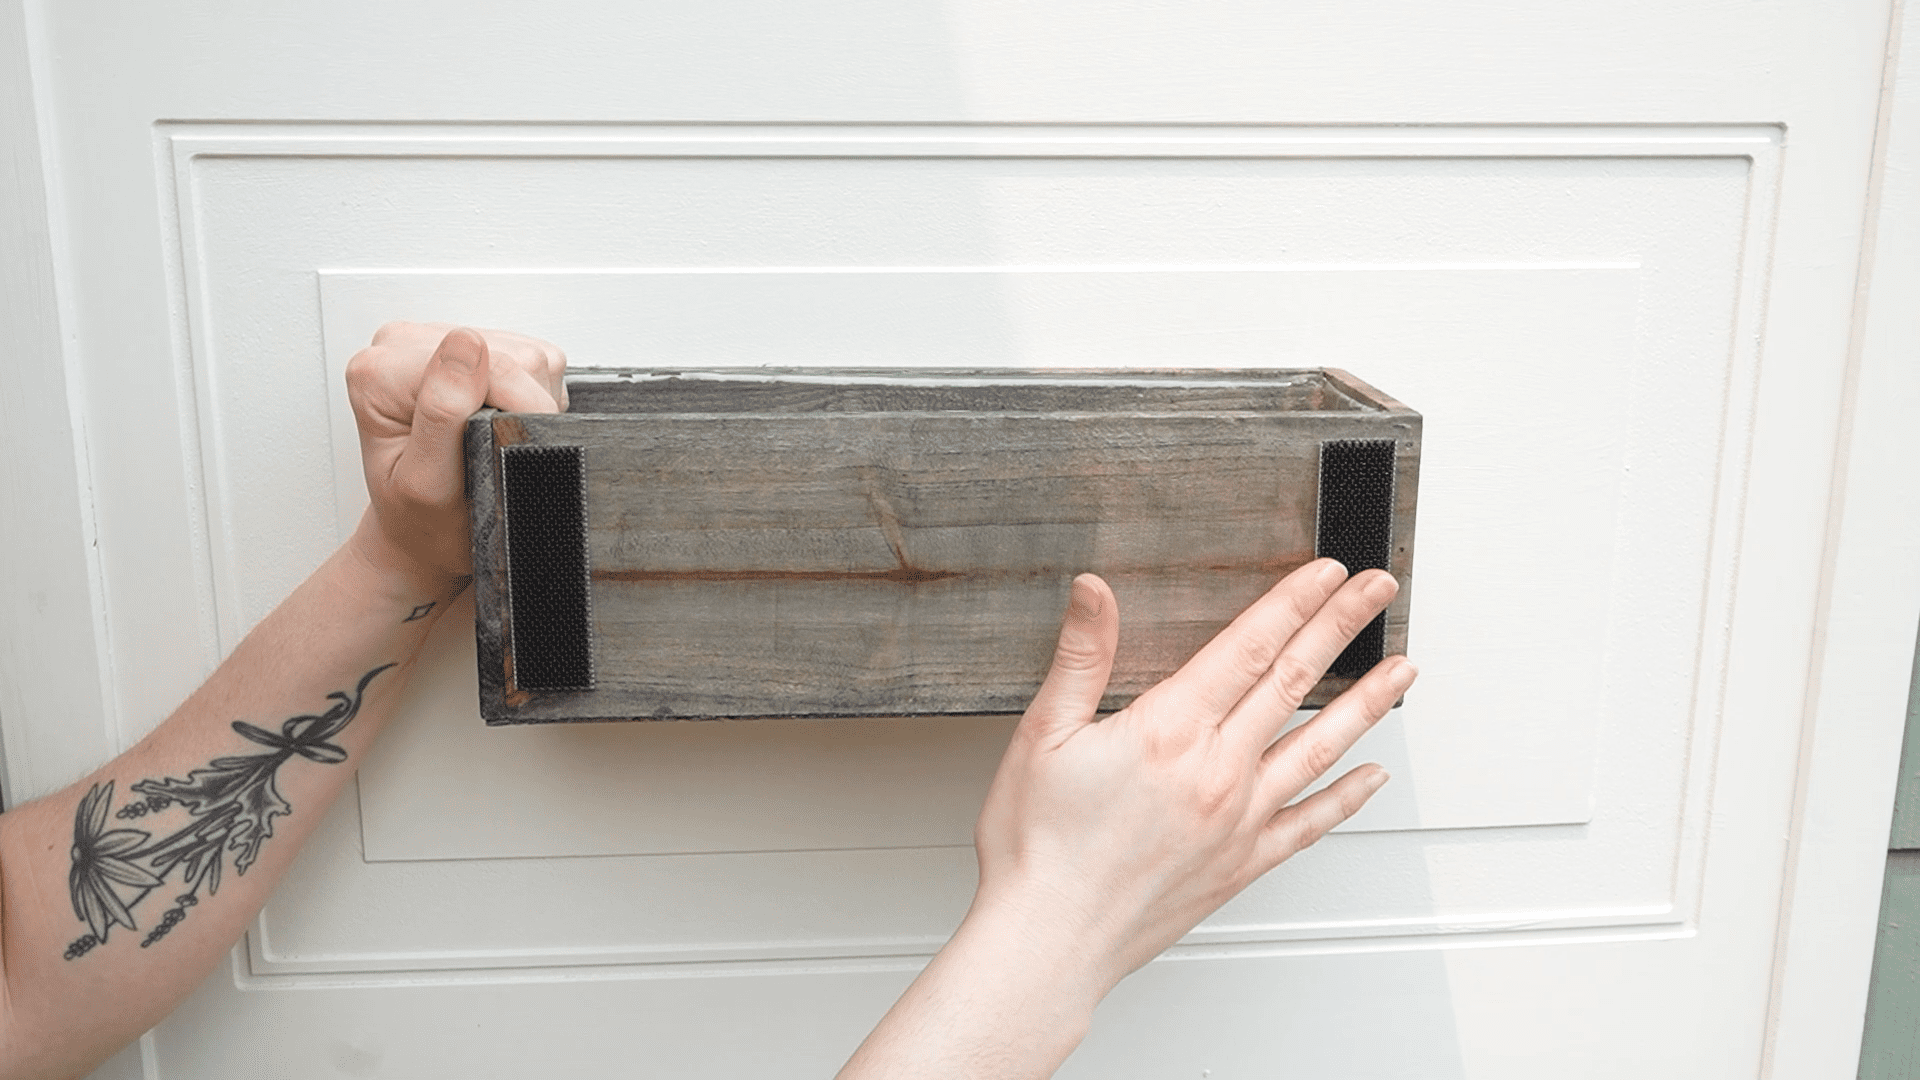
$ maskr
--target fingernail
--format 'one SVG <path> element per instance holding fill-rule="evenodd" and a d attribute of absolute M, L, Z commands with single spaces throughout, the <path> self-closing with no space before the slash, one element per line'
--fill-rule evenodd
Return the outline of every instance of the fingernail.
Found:
<path fill-rule="evenodd" d="M 1323 579 L 1335 583 L 1343 581 L 1349 576 L 1347 568 L 1337 560 L 1328 558 L 1326 567 L 1322 571 Z"/>
<path fill-rule="evenodd" d="M 442 360 L 451 368 L 462 373 L 472 373 L 479 367 L 481 344 L 472 341 L 447 342 L 444 338 L 440 355 Z"/>
<path fill-rule="evenodd" d="M 1373 772 L 1367 779 L 1366 783 L 1369 791 L 1377 791 L 1390 779 L 1390 775 L 1384 769 Z"/>
<path fill-rule="evenodd" d="M 1098 617 L 1101 612 L 1103 604 L 1098 590 L 1085 580 L 1076 577 L 1071 588 L 1070 610 L 1075 617 L 1084 620 L 1091 620 Z"/>
<path fill-rule="evenodd" d="M 1365 587 L 1365 591 L 1368 597 L 1374 599 L 1383 599 L 1392 595 L 1397 592 L 1397 581 L 1389 574 L 1382 573 L 1371 578 Z"/>

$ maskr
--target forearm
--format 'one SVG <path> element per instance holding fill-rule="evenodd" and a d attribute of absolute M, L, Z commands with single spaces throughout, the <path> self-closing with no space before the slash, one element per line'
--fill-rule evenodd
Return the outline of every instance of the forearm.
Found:
<path fill-rule="evenodd" d="M 1089 934 L 1042 920 L 1017 904 L 981 897 L 953 936 L 877 1026 L 839 1074 L 839 1080 L 954 1080 L 987 1077 L 1003 1080 L 1049 1077 L 1086 1036 L 1095 1007 L 1120 977 L 1098 966 L 1111 951 L 1093 945 Z"/>
<path fill-rule="evenodd" d="M 95 773 L 54 795 L 0 815 L 0 953 L 6 997 L 0 1020 L 0 1076 L 76 1075 L 160 1019 L 209 973 L 244 930 L 392 713 L 426 633 L 461 583 L 394 556 L 364 528 L 254 629 L 208 681 L 145 739 Z"/>

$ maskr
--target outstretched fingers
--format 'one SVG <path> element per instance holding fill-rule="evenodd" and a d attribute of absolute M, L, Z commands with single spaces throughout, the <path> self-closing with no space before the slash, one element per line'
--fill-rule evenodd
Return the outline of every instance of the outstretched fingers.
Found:
<path fill-rule="evenodd" d="M 1271 668 L 1288 642 L 1340 588 L 1347 576 L 1345 568 L 1333 559 L 1316 559 L 1286 576 L 1237 617 L 1173 675 L 1148 693 L 1190 703 L 1195 720 L 1217 725 Z"/>
<path fill-rule="evenodd" d="M 1256 860 L 1259 872 L 1264 873 L 1318 841 L 1334 828 L 1354 815 L 1389 778 L 1387 772 L 1375 763 L 1354 768 L 1323 789 L 1275 814 L 1266 825 L 1256 845 Z"/>
<path fill-rule="evenodd" d="M 1270 744 L 1350 641 L 1393 600 L 1399 588 L 1394 578 L 1383 571 L 1367 570 L 1350 578 L 1322 604 L 1284 644 L 1270 666 L 1234 706 L 1221 725 L 1248 748 L 1263 748 Z"/>
<path fill-rule="evenodd" d="M 1381 720 L 1417 678 L 1418 671 L 1404 656 L 1393 656 L 1382 661 L 1306 723 L 1287 733 L 1264 752 L 1260 764 L 1254 805 L 1278 812 L 1330 769 L 1353 747 L 1357 740 Z"/>

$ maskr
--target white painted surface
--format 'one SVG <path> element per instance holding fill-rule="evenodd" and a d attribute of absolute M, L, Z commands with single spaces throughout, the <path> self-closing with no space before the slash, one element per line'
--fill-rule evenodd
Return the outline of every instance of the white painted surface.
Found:
<path fill-rule="evenodd" d="M 28 13 L 20 0 L 0 0 L 0 340 L 8 343 L 10 356 L 0 362 L 0 706 L 0 795 L 10 807 L 65 784 L 119 749 L 112 716 L 103 707 L 103 615 L 95 550 L 78 366 L 66 363 L 61 300 L 57 286 L 67 248 L 55 208 L 61 205 L 58 180 L 43 146 L 47 109 L 45 65 L 33 63 Z M 141 1049 L 133 1046 L 94 1071 L 95 1080 L 121 1080 L 142 1075 Z"/>
<path fill-rule="evenodd" d="M 9 568 L 0 578 L 0 732 L 4 734 L 5 795 L 12 804 L 65 784 L 113 751 L 117 733 L 101 708 L 97 567 L 90 555 L 92 528 L 84 438 L 76 422 L 76 371 L 63 362 L 62 309 L 56 289 L 61 233 L 49 220 L 50 202 L 24 17 L 18 3 L 0 9 L 0 198 L 0 337 L 13 355 L 0 364 L 0 508 L 0 547 Z M 64 714 L 67 722 L 57 727 L 27 719 Z"/>
<path fill-rule="evenodd" d="M 55 457 L 47 476 L 93 496 L 101 588 L 54 584 L 98 619 L 108 648 L 57 670 L 110 691 L 101 730 L 136 737 L 333 544 L 357 497 L 336 391 L 338 365 L 383 317 L 475 319 L 545 332 L 583 363 L 1340 364 L 1428 415 L 1413 635 L 1424 683 L 1372 743 L 1399 775 L 1368 818 L 1261 883 L 1116 994 L 1066 1076 L 1751 1077 L 1761 1068 L 1771 979 L 1782 978 L 1775 1062 L 1845 1058 L 1846 1025 L 1793 1012 L 1791 989 L 1819 950 L 1775 954 L 1790 830 L 1801 877 L 1833 864 L 1832 910 L 1872 909 L 1851 826 L 1885 799 L 1816 782 L 1863 766 L 1900 717 L 1852 713 L 1871 739 L 1815 738 L 1804 796 L 1794 799 L 1804 719 L 1873 703 L 1829 697 L 1839 685 L 1894 691 L 1871 664 L 1808 689 L 1820 613 L 1867 634 L 1910 615 L 1908 592 L 1844 587 L 1850 560 L 1919 559 L 1909 529 L 1857 526 L 1855 491 L 1894 481 L 1900 464 L 1852 446 L 1843 505 L 1830 502 L 1887 13 L 1881 3 L 1616 3 L 1353 12 L 1348 5 L 1037 6 L 970 3 L 641 9 L 563 2 L 517 21 L 431 3 L 399 11 L 255 5 L 218 16 L 163 3 L 107 14 L 83 3 L 29 10 L 51 187 L 67 367 L 92 458 Z M 963 828 L 1002 721 L 933 721 L 871 741 L 861 725 L 484 730 L 450 625 L 413 705 L 224 972 L 152 1037 L 146 1065 L 154 1077 L 329 1076 L 823 1075 L 838 1063 L 965 907 L 972 874 Z M 90 752 L 66 717 L 31 716 L 7 734 Z M 1884 438 L 1894 420 L 1856 395 L 1854 440 Z M 1856 371 L 1862 393 L 1888 368 L 1870 348 Z M 827 757 L 821 772 L 778 771 L 797 752 Z"/>
<path fill-rule="evenodd" d="M 1492 590 L 1421 593 L 1421 625 L 1437 628 L 1420 652 L 1435 677 L 1355 754 L 1416 780 L 1380 799 L 1347 828 L 1396 830 L 1583 823 L 1590 819 L 1591 745 L 1614 588 L 1629 588 L 1608 572 L 1629 423 L 1626 382 L 1606 375 L 1632 349 L 1641 267 L 1462 263 L 1421 268 L 1283 263 L 1254 269 L 1174 268 L 1159 264 L 998 272 L 894 267 L 526 274 L 322 274 L 321 303 L 333 384 L 356 346 L 397 311 L 445 311 L 451 321 L 491 315 L 508 325 L 576 325 L 569 358 L 581 368 L 637 357 L 668 364 L 887 362 L 1153 366 L 1192 364 L 1198 347 L 1220 366 L 1334 363 L 1416 396 L 1435 433 L 1427 439 L 1419 551 L 1441 564 L 1480 559 L 1505 568 Z M 780 723 L 503 732 L 471 739 L 472 679 L 455 676 L 362 776 L 363 836 L 370 859 L 965 844 L 1008 727 L 1004 722 L 924 719 L 911 725 Z M 1554 703 L 1540 713 L 1516 711 L 1408 755 L 1407 732 L 1505 693 Z M 335 483 L 344 531 L 365 505 L 349 409 L 333 396 Z M 1739 171 L 1729 167 L 1718 194 L 1726 245 L 1738 243 Z M 1522 766 L 1515 780 L 1489 789 L 1472 762 L 1495 756 Z M 861 307 L 945 313 L 935 334 L 922 319 L 862 316 Z M 582 787 L 576 779 L 583 758 L 630 782 Z M 1703 532 L 1706 512 L 1680 504 L 1665 511 Z M 490 806 L 505 812 L 481 831 L 460 824 Z M 1665 662 L 1684 672 L 1692 654 L 1671 640 Z M 1585 402 L 1581 410 L 1538 408 L 1558 395 Z M 1593 572 L 1569 584 L 1560 569 L 1571 560 Z M 1693 422 L 1718 425 L 1710 393 Z M 468 673 L 474 664 L 465 642 L 450 667 Z M 796 769 L 794 754 L 823 756 L 829 764 Z M 1550 615 L 1538 608 L 1544 588 L 1559 592 Z M 1652 670 L 1664 661 L 1656 647 L 1638 661 Z M 1139 220 L 1138 207 L 1123 204 L 1111 216 Z M 1470 362 L 1473 380 L 1444 376 Z M 1555 701 L 1554 686 L 1582 688 Z M 1710 197 L 1687 209 L 1710 215 Z M 287 251 L 277 236 L 260 249 Z"/>
<path fill-rule="evenodd" d="M 1556 139 L 1547 133 L 1233 131 L 970 129 L 930 152 L 920 130 L 619 129 L 595 133 L 596 174 L 573 176 L 582 145 L 515 130 L 458 131 L 468 162 L 463 190 L 496 221 L 541 215 L 551 271 L 320 270 L 329 259 L 358 266 L 399 244 L 455 261 L 536 257 L 534 250 L 451 252 L 418 170 L 438 170 L 448 131 L 246 130 L 197 125 L 168 130 L 196 291 L 187 296 L 209 400 L 210 517 L 227 552 L 214 565 L 251 623 L 279 593 L 274 568 L 318 558 L 333 539 L 285 527 L 335 510 L 343 531 L 364 505 L 338 373 L 375 326 L 406 313 L 501 322 L 565 337 L 576 364 L 717 363 L 786 362 L 1343 365 L 1419 400 L 1430 421 L 1420 551 L 1440 564 L 1500 566 L 1484 589 L 1438 575 L 1417 618 L 1447 631 L 1422 653 L 1431 677 L 1362 752 L 1400 769 L 1405 781 L 1354 826 L 1398 834 L 1347 852 L 1344 873 L 1263 883 L 1194 938 L 1245 952 L 1326 941 L 1479 934 L 1516 925 L 1676 934 L 1686 919 L 1670 866 L 1702 831 L 1682 818 L 1684 773 L 1621 773 L 1593 823 L 1594 727 L 1605 720 L 1635 743 L 1677 760 L 1701 655 L 1697 623 L 1665 596 L 1714 575 L 1708 544 L 1728 363 L 1752 364 L 1718 314 L 1731 310 L 1748 223 L 1750 188 L 1772 191 L 1778 133 L 1765 128 Z M 914 848 L 964 845 L 1006 722 L 923 719 L 870 739 L 859 722 L 474 731 L 470 644 L 448 633 L 434 677 L 360 785 L 360 869 L 275 903 L 252 970 L 277 974 L 661 962 L 777 955 L 871 957 L 936 944 L 971 887 L 968 858 Z M 699 886 L 684 861 L 629 859 L 604 867 L 612 894 L 686 897 L 676 920 L 628 923 L 609 935 L 594 891 L 528 857 L 705 854 Z M 1393 247 L 1377 208 L 1438 203 L 1453 229 L 1418 263 L 1360 261 Z M 510 904 L 535 903 L 553 923 L 538 946 L 488 931 L 506 917 L 462 861 L 512 857 Z M 737 218 L 776 194 L 793 208 L 754 232 L 772 267 L 712 266 L 710 220 Z M 848 888 L 847 853 L 863 850 L 873 874 L 927 878 L 944 903 L 906 906 L 887 888 Z M 610 212 L 676 268 L 564 270 L 634 245 L 609 241 Z M 1449 898 L 1436 906 L 1421 831 L 1463 829 Z M 266 361 L 273 333 L 318 318 L 325 362 Z M 1660 519 L 1666 531 L 1637 564 L 1613 566 L 1620 514 Z M 996 212 L 936 201 L 906 223 L 884 211 L 906 191 L 989 191 Z M 290 488 L 287 458 L 320 465 L 330 411 L 334 487 Z M 1655 440 L 1704 452 L 1649 462 L 1630 500 L 1623 466 Z M 1421 717 L 1465 717 L 1504 695 L 1543 703 L 1428 732 Z M 841 263 L 797 267 L 835 215 Z M 429 899 L 443 891 L 471 897 L 468 925 L 447 925 Z M 993 246 L 1016 253 L 1012 265 L 959 267 L 958 258 Z M 859 319 L 861 308 L 943 314 L 935 333 L 914 317 Z M 1639 686 L 1613 707 L 1601 690 L 1607 680 Z M 776 921 L 756 900 L 772 894 L 796 913 Z M 1197 262 L 1231 240 L 1242 263 Z M 1517 211 L 1539 219 L 1531 230 L 1498 230 Z M 564 211 L 527 201 L 565 188 Z M 378 924 L 358 915 L 369 903 L 395 914 Z M 1510 771 L 1489 785 L 1485 760 Z"/>
<path fill-rule="evenodd" d="M 1802 735 L 1796 828 L 1777 950 L 1768 1076 L 1779 1078 L 1855 1074 L 1873 955 L 1883 871 L 1872 863 L 1887 835 L 1904 729 L 1890 720 L 1909 705 L 1896 672 L 1912 660 L 1908 640 L 1920 618 L 1920 486 L 1913 471 L 1916 419 L 1920 413 L 1920 191 L 1920 3 L 1899 7 L 1889 56 L 1902 58 L 1885 77 L 1878 145 L 1847 376 L 1846 422 L 1830 512 L 1826 571 L 1808 702 L 1809 722 Z"/>

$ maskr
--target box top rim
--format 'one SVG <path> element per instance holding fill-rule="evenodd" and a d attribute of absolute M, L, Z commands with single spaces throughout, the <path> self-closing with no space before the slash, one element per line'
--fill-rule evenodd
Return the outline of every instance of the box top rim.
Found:
<path fill-rule="evenodd" d="M 835 367 L 662 367 L 600 368 L 569 373 L 567 383 L 572 387 L 650 386 L 727 383 L 760 386 L 794 385 L 974 389 L 997 387 L 1116 388 L 1222 390 L 1230 389 L 1269 390 L 1314 385 L 1345 400 L 1342 408 L 1285 410 L 1296 415 L 1417 415 L 1409 407 L 1341 369 L 1329 367 L 1287 368 L 965 368 Z M 604 415 L 597 412 L 577 412 L 573 415 Z"/>

